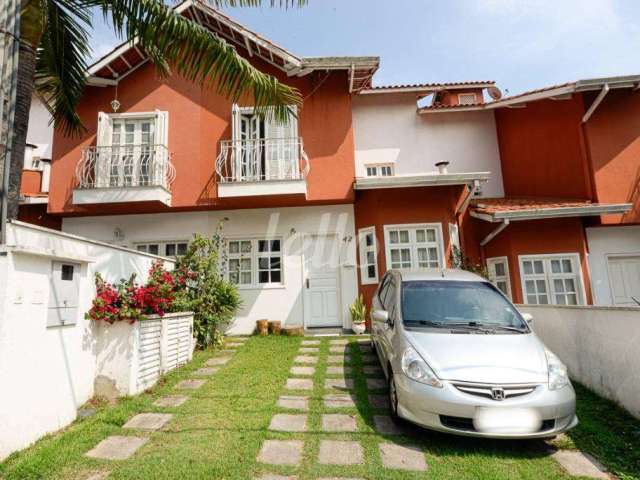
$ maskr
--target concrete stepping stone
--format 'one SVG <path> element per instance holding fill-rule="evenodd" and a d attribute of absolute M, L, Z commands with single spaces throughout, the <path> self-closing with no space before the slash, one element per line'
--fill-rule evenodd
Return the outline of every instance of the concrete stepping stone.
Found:
<path fill-rule="evenodd" d="M 317 480 L 365 480 L 362 478 L 356 478 L 338 477 L 322 477 Z"/>
<path fill-rule="evenodd" d="M 384 374 L 382 368 L 376 365 L 364 365 L 363 368 L 364 375 L 377 376 Z"/>
<path fill-rule="evenodd" d="M 355 416 L 344 414 L 322 414 L 322 430 L 328 432 L 353 432 L 357 431 L 357 425 Z"/>
<path fill-rule="evenodd" d="M 122 428 L 128 429 L 132 429 L 148 431 L 155 431 L 160 429 L 173 418 L 173 414 L 153 413 L 142 413 L 136 415 L 124 424 Z"/>
<path fill-rule="evenodd" d="M 363 337 L 358 339 L 357 342 L 359 344 L 364 344 L 369 345 L 371 344 L 371 340 L 369 336 L 365 336 Z"/>
<path fill-rule="evenodd" d="M 226 364 L 232 358 L 230 357 L 215 357 L 206 361 L 205 364 L 207 366 L 221 366 Z"/>
<path fill-rule="evenodd" d="M 576 476 L 600 479 L 606 479 L 611 478 L 605 472 L 604 468 L 593 458 L 579 451 L 569 450 L 559 450 L 551 456 L 572 476 Z"/>
<path fill-rule="evenodd" d="M 320 345 L 321 343 L 321 341 L 317 340 L 303 340 L 300 345 L 307 346 Z"/>
<path fill-rule="evenodd" d="M 303 414 L 275 414 L 272 418 L 268 429 L 274 431 L 297 432 L 302 432 L 307 430 L 307 415 Z"/>
<path fill-rule="evenodd" d="M 148 442 L 149 438 L 130 436 L 110 436 L 103 440 L 95 447 L 86 453 L 85 456 L 98 459 L 117 460 L 124 460 L 130 457 L 141 447 Z"/>
<path fill-rule="evenodd" d="M 219 369 L 220 368 L 212 367 L 203 367 L 193 372 L 193 375 L 202 376 L 209 376 L 215 374 Z"/>
<path fill-rule="evenodd" d="M 327 363 L 340 364 L 347 363 L 351 363 L 351 357 L 348 355 L 329 355 L 327 358 Z"/>
<path fill-rule="evenodd" d="M 351 441 L 343 441 L 321 440 L 318 459 L 318 463 L 325 465 L 356 465 L 364 463 L 364 454 L 362 446 L 359 442 Z"/>
<path fill-rule="evenodd" d="M 227 355 L 232 354 L 234 354 L 238 351 L 234 349 L 221 349 L 223 350 L 218 350 L 216 353 Z"/>
<path fill-rule="evenodd" d="M 303 448 L 304 445 L 302 441 L 296 440 L 266 440 L 263 444 L 258 455 L 257 462 L 276 465 L 299 465 L 301 461 Z"/>
<path fill-rule="evenodd" d="M 325 389 L 335 389 L 348 390 L 353 389 L 354 385 L 353 379 L 344 379 L 337 378 L 333 379 L 325 379 Z"/>
<path fill-rule="evenodd" d="M 326 395 L 323 397 L 324 403 L 325 408 L 352 408 L 356 406 L 355 399 L 352 395 L 338 394 L 334 394 L 332 395 Z"/>
<path fill-rule="evenodd" d="M 307 411 L 309 408 L 309 401 L 308 397 L 302 396 L 288 396 L 284 395 L 279 397 L 277 404 L 278 407 L 290 409 L 300 410 Z"/>
<path fill-rule="evenodd" d="M 93 472 L 83 480 L 103 480 L 107 478 L 110 475 L 111 471 L 103 471 L 99 472 Z"/>
<path fill-rule="evenodd" d="M 299 355 L 294 358 L 294 362 L 296 363 L 309 364 L 316 364 L 318 361 L 318 357 L 314 356 L 304 355 Z"/>
<path fill-rule="evenodd" d="M 224 346 L 227 347 L 235 348 L 236 347 L 242 347 L 244 344 L 244 342 L 232 341 L 234 342 L 228 342 L 224 343 Z"/>
<path fill-rule="evenodd" d="M 309 379 L 303 379 L 293 378 L 291 379 L 287 379 L 286 385 L 286 389 L 293 390 L 313 390 L 313 380 Z"/>
<path fill-rule="evenodd" d="M 389 404 L 389 399 L 387 395 L 377 394 L 368 395 L 369 404 L 373 408 L 383 409 L 388 409 L 390 405 Z"/>
<path fill-rule="evenodd" d="M 383 435 L 400 435 L 406 432 L 394 422 L 390 416 L 382 415 L 374 415 L 373 419 L 374 423 L 375 430 L 379 433 Z"/>
<path fill-rule="evenodd" d="M 157 399 L 153 404 L 154 406 L 161 407 L 176 407 L 180 406 L 186 402 L 189 397 L 180 395 L 167 395 L 169 396 L 164 396 Z"/>
<path fill-rule="evenodd" d="M 378 359 L 376 355 L 370 354 L 364 354 L 361 356 L 361 360 L 363 364 L 377 363 Z"/>
<path fill-rule="evenodd" d="M 352 368 L 347 366 L 328 366 L 326 372 L 328 375 L 332 375 L 351 376 L 352 372 Z"/>
<path fill-rule="evenodd" d="M 337 339 L 333 340 L 330 340 L 329 344 L 332 345 L 344 345 L 348 344 L 348 340 L 346 339 Z"/>
<path fill-rule="evenodd" d="M 315 374 L 315 367 L 311 366 L 292 366 L 290 370 L 290 373 L 294 375 L 309 376 L 311 376 Z"/>
<path fill-rule="evenodd" d="M 319 353 L 319 348 L 315 347 L 302 347 L 301 349 L 300 347 L 299 353 Z"/>
<path fill-rule="evenodd" d="M 419 448 L 412 446 L 399 445 L 390 443 L 384 443 L 379 445 L 382 463 L 385 468 L 392 469 L 396 469 L 410 471 L 426 471 L 427 465 L 424 454 Z"/>
<path fill-rule="evenodd" d="M 344 345 L 342 346 L 332 346 L 329 348 L 329 352 L 332 353 L 343 353 L 347 351 L 348 349 L 348 345 Z"/>
<path fill-rule="evenodd" d="M 387 387 L 387 383 L 385 379 L 379 378 L 367 378 L 366 381 L 367 388 L 371 390 L 386 389 Z"/>
<path fill-rule="evenodd" d="M 207 382 L 204 380 L 199 380 L 189 379 L 187 380 L 183 380 L 177 383 L 175 387 L 175 388 L 179 389 L 194 390 L 198 389 Z"/>

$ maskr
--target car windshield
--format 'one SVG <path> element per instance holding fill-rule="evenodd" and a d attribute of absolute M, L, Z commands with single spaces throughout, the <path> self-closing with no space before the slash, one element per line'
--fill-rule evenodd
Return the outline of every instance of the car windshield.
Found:
<path fill-rule="evenodd" d="M 461 327 L 485 327 L 494 329 L 515 330 L 524 332 L 528 331 L 526 323 L 512 304 L 490 284 L 486 282 L 452 281 L 408 281 L 402 282 L 401 305 L 403 322 L 408 326 L 420 326 L 440 328 Z"/>

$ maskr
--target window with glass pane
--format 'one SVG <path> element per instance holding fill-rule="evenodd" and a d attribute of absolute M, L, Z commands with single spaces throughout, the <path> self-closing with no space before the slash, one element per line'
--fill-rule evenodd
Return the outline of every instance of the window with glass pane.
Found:
<path fill-rule="evenodd" d="M 496 257 L 494 258 L 488 258 L 487 263 L 489 278 L 492 283 L 508 297 L 511 298 L 510 283 L 507 257 Z"/>
<path fill-rule="evenodd" d="M 377 246 L 375 234 L 375 227 L 368 227 L 359 230 L 359 242 L 360 264 L 361 280 L 362 284 L 370 284 L 377 283 L 378 279 L 377 268 Z"/>
<path fill-rule="evenodd" d="M 280 240 L 258 240 L 258 284 L 280 283 L 282 279 L 282 267 L 281 244 Z"/>
<path fill-rule="evenodd" d="M 366 166 L 366 177 L 378 177 L 393 176 L 393 165 L 389 164 L 384 164 L 382 165 L 372 165 Z"/>
<path fill-rule="evenodd" d="M 140 244 L 136 245 L 136 250 L 142 252 L 151 254 L 155 255 L 159 255 L 159 244 Z"/>
<path fill-rule="evenodd" d="M 109 170 L 109 182 L 111 186 L 142 186 L 151 184 L 152 176 L 155 121 L 154 117 L 146 118 L 115 118 L 112 122 L 111 149 L 111 158 Z"/>
<path fill-rule="evenodd" d="M 391 228 L 387 229 L 387 244 L 388 262 L 391 269 L 430 268 L 438 268 L 441 266 L 440 259 L 440 241 L 436 228 L 430 227 L 404 227 L 402 228 Z"/>
<path fill-rule="evenodd" d="M 186 242 L 177 242 L 173 243 L 165 243 L 165 255 L 170 257 L 177 256 L 181 256 L 186 254 L 188 243 Z"/>
<path fill-rule="evenodd" d="M 234 240 L 228 242 L 228 260 L 229 280 L 233 283 L 240 285 L 251 285 L 253 282 L 252 241 L 248 240 Z"/>
<path fill-rule="evenodd" d="M 538 304 L 577 305 L 582 303 L 580 292 L 580 281 L 576 257 L 569 257 L 556 256 L 550 257 L 525 258 L 521 260 L 525 298 L 526 303 Z"/>

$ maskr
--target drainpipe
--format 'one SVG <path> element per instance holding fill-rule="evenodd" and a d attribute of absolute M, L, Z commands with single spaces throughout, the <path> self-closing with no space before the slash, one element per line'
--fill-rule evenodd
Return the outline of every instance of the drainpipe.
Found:
<path fill-rule="evenodd" d="M 510 222 L 509 219 L 504 219 L 502 223 L 494 230 L 490 233 L 480 242 L 480 247 L 484 247 L 500 233 L 508 226 Z"/>
<path fill-rule="evenodd" d="M 605 83 L 602 89 L 587 111 L 584 115 L 582 119 L 583 124 L 587 122 L 595 112 L 610 90 L 609 84 Z"/>

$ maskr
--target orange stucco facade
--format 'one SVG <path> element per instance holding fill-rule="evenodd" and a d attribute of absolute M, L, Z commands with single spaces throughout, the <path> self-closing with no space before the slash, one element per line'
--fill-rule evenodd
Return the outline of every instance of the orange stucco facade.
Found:
<path fill-rule="evenodd" d="M 456 209 L 460 202 L 463 194 L 463 186 L 454 186 L 450 187 L 430 187 L 366 190 L 357 190 L 354 208 L 356 231 L 368 227 L 375 227 L 377 251 L 378 278 L 382 278 L 387 268 L 384 245 L 384 225 L 436 223 L 442 224 L 444 256 L 444 263 L 449 264 L 451 249 L 449 230 L 449 223 L 456 224 Z M 377 285 L 363 285 L 360 280 L 360 290 L 369 306 Z"/>
<path fill-rule="evenodd" d="M 20 193 L 23 195 L 27 196 L 39 194 L 41 192 L 42 182 L 42 171 L 38 170 L 23 169 L 22 173 Z"/>
<path fill-rule="evenodd" d="M 602 217 L 602 223 L 606 224 L 627 223 L 640 223 L 640 165 L 638 160 L 640 156 L 640 95 L 628 89 L 610 91 L 585 126 L 588 150 L 593 172 L 595 189 L 594 196 L 597 201 L 603 203 L 630 203 L 634 206 L 631 211 L 623 215 L 610 215 Z M 597 93 L 585 94 L 585 102 L 591 105 Z"/>
<path fill-rule="evenodd" d="M 219 141 L 231 139 L 231 120 L 232 102 L 213 88 L 206 88 L 177 76 L 160 79 L 151 65 L 145 65 L 121 81 L 118 87 L 118 100 L 122 103 L 118 113 L 133 112 L 152 112 L 157 109 L 168 112 L 168 146 L 176 172 L 176 178 L 172 186 L 172 207 L 156 204 L 92 205 L 86 206 L 72 205 L 72 192 L 75 185 L 75 169 L 84 148 L 96 145 L 97 116 L 100 111 L 111 112 L 110 102 L 115 98 L 114 87 L 89 87 L 77 110 L 87 130 L 83 135 L 76 137 L 65 136 L 60 130 L 55 130 L 51 182 L 55 187 L 50 193 L 49 213 L 61 215 L 87 215 L 194 210 L 199 209 L 221 209 L 290 206 L 313 204 L 349 203 L 353 201 L 353 181 L 355 170 L 351 107 L 351 97 L 348 91 L 347 73 L 343 71 L 313 74 L 301 78 L 288 76 L 273 67 L 253 60 L 260 69 L 299 89 L 304 100 L 299 112 L 299 129 L 310 164 L 310 171 L 307 181 L 307 195 L 230 198 L 218 198 L 216 190 L 215 160 L 220 150 Z M 237 102 L 241 105 L 252 105 L 247 99 Z"/>
<path fill-rule="evenodd" d="M 581 120 L 585 110 L 580 95 L 574 95 L 570 100 L 544 100 L 528 103 L 525 107 L 497 109 L 495 116 L 505 194 L 508 197 L 547 197 L 581 199 L 591 198 L 591 180 L 584 149 Z"/>

